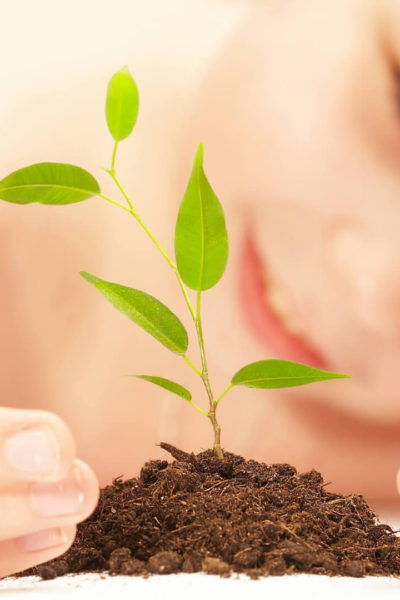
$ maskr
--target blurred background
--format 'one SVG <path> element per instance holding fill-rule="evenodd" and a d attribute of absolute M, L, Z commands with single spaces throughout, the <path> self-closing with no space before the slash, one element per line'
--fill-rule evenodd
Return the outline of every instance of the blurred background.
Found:
<path fill-rule="evenodd" d="M 97 167 L 110 165 L 113 144 L 104 119 L 106 85 L 113 72 L 128 64 L 140 90 L 140 114 L 133 135 L 118 146 L 117 171 L 142 217 L 172 255 L 174 224 L 198 142 L 205 142 L 205 169 L 226 211 L 230 248 L 229 268 L 218 286 L 204 295 L 204 331 L 212 381 L 219 394 L 237 369 L 254 359 L 285 358 L 352 375 L 351 379 L 277 391 L 234 389 L 220 405 L 224 448 L 264 462 L 290 462 L 300 470 L 320 469 L 333 492 L 362 493 L 379 511 L 398 511 L 396 476 L 400 463 L 400 407 L 396 382 L 400 364 L 399 163 L 397 48 L 393 2 L 346 0 L 329 1 L 163 0 L 101 2 L 3 0 L 3 30 L 1 38 L 0 178 L 23 165 L 43 161 L 69 162 L 86 168 L 98 178 L 105 194 L 120 199 L 107 175 Z M 134 476 L 146 459 L 164 456 L 156 444 L 163 440 L 195 453 L 212 444 L 210 423 L 180 399 L 122 374 L 149 373 L 174 379 L 191 388 L 199 405 L 205 405 L 204 391 L 187 365 L 114 310 L 77 275 L 79 270 L 150 292 L 176 311 L 191 332 L 191 322 L 173 274 L 129 215 L 97 198 L 76 205 L 63 207 L 0 205 L 0 396 L 3 406 L 46 408 L 62 416 L 76 435 L 79 455 L 94 467 L 103 485 L 118 475 Z M 189 354 L 194 362 L 199 362 L 193 334 Z"/>

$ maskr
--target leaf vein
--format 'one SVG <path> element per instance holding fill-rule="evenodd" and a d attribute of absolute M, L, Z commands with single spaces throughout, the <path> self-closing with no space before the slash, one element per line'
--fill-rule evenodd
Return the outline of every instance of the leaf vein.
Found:
<path fill-rule="evenodd" d="M 78 192 L 85 193 L 89 192 L 95 194 L 100 190 L 85 189 L 77 188 L 73 186 L 62 185 L 58 184 L 52 184 L 46 183 L 48 184 L 28 184 L 3 187 L 0 186 L 0 192 L 5 191 L 20 189 L 27 188 L 51 188 L 64 189 Z"/>
<path fill-rule="evenodd" d="M 135 317 L 139 316 L 139 320 L 141 320 L 147 327 L 147 331 L 157 332 L 159 336 L 160 342 L 162 338 L 168 345 L 181 353 L 182 351 L 182 347 L 178 346 L 174 340 L 167 335 L 142 313 L 133 307 L 128 301 L 124 301 L 118 294 L 110 294 L 107 289 L 109 296 L 114 298 L 118 300 L 121 307 L 123 306 L 128 314 L 130 312 L 135 315 Z M 142 328 L 146 329 L 146 327 Z"/>

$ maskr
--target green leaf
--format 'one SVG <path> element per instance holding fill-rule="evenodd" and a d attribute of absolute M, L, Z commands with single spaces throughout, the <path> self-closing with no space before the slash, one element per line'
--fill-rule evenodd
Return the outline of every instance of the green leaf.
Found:
<path fill-rule="evenodd" d="M 181 385 L 168 379 L 162 377 L 145 375 L 131 375 L 132 377 L 136 377 L 148 381 L 176 394 L 186 400 L 190 402 L 192 396 L 191 392 Z"/>
<path fill-rule="evenodd" d="M 106 101 L 106 118 L 109 130 L 115 141 L 119 141 L 129 136 L 133 129 L 137 119 L 139 104 L 139 98 L 137 86 L 128 69 L 128 67 L 124 67 L 113 75 L 108 85 Z"/>
<path fill-rule="evenodd" d="M 141 327 L 174 353 L 182 355 L 186 352 L 188 345 L 188 336 L 186 331 L 180 320 L 162 303 L 152 296 L 139 290 L 103 280 L 82 270 L 79 274 L 95 286 L 106 298 L 112 305 L 134 322 Z"/>
<path fill-rule="evenodd" d="M 241 369 L 232 377 L 231 384 L 255 388 L 280 388 L 297 386 L 315 382 L 333 379 L 347 378 L 350 376 L 343 374 L 339 374 L 317 369 L 306 365 L 289 361 L 272 359 L 255 362 L 247 365 Z"/>
<path fill-rule="evenodd" d="M 7 201 L 20 204 L 27 204 L 35 202 L 54 205 L 61 205 L 79 202 L 94 196 L 100 192 L 99 184 L 89 172 L 77 166 L 63 163 L 45 162 L 35 164 L 16 170 L 0 181 L 0 198 Z"/>
<path fill-rule="evenodd" d="M 224 215 L 222 207 L 210 184 L 207 179 L 203 169 L 203 147 L 200 143 L 195 159 L 192 172 L 180 207 L 175 230 L 175 251 L 178 270 L 183 280 L 191 289 L 200 291 L 208 289 L 214 286 L 222 276 L 226 266 L 228 255 L 228 241 Z"/>

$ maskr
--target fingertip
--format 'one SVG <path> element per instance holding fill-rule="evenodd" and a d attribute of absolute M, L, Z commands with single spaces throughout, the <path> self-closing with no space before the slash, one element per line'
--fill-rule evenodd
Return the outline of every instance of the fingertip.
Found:
<path fill-rule="evenodd" d="M 55 468 L 51 471 L 42 475 L 45 480 L 56 481 L 67 475 L 76 456 L 76 443 L 72 432 L 66 423 L 57 415 L 48 411 L 36 411 L 44 424 L 54 436 L 54 444 L 55 442 L 54 452 L 57 458 Z"/>
<path fill-rule="evenodd" d="M 80 459 L 75 459 L 73 463 L 75 472 L 81 489 L 83 494 L 83 503 L 79 521 L 82 521 L 92 514 L 96 507 L 98 502 L 100 491 L 97 476 L 89 465 Z"/>
<path fill-rule="evenodd" d="M 52 554 L 51 558 L 54 558 L 65 552 L 72 544 L 74 540 L 76 532 L 76 525 L 69 525 L 62 527 L 55 527 L 38 531 L 36 532 L 15 538 L 15 543 L 17 548 L 20 553 L 25 554 L 44 552 L 49 552 Z"/>
<path fill-rule="evenodd" d="M 73 524 L 62 527 L 58 527 L 41 530 L 6 541 L 0 542 L 0 578 L 7 577 L 21 572 L 38 565 L 45 563 L 62 555 L 72 546 L 76 535 L 76 525 Z"/>

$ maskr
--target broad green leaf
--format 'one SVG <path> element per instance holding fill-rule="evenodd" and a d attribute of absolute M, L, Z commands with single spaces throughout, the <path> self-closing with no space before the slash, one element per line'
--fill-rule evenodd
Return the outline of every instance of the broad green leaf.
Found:
<path fill-rule="evenodd" d="M 174 353 L 182 355 L 186 352 L 188 345 L 188 336 L 186 331 L 180 320 L 162 303 L 152 296 L 139 290 L 103 280 L 89 273 L 82 271 L 80 273 L 86 280 L 94 285 L 106 298 L 111 304 L 130 319 L 149 333 Z"/>
<path fill-rule="evenodd" d="M 129 136 L 133 129 L 138 116 L 139 98 L 137 86 L 128 69 L 128 67 L 124 67 L 113 75 L 108 85 L 106 101 L 106 118 L 109 130 L 115 141 L 119 141 Z"/>
<path fill-rule="evenodd" d="M 231 385 L 242 385 L 247 387 L 260 388 L 275 388 L 292 387 L 325 380 L 344 378 L 350 377 L 344 374 L 339 374 L 317 369 L 306 365 L 289 361 L 272 359 L 255 362 L 247 365 L 241 369 L 232 377 Z"/>
<path fill-rule="evenodd" d="M 0 198 L 7 201 L 20 204 L 27 204 L 35 202 L 54 205 L 61 205 L 79 202 L 94 196 L 100 192 L 99 184 L 89 172 L 77 166 L 63 163 L 45 162 L 35 164 L 16 170 L 0 181 Z"/>
<path fill-rule="evenodd" d="M 145 375 L 131 375 L 132 377 L 136 377 L 148 381 L 176 394 L 181 397 L 187 401 L 191 400 L 192 396 L 191 392 L 181 385 L 170 380 L 162 377 Z"/>
<path fill-rule="evenodd" d="M 210 184 L 207 179 L 203 169 L 203 147 L 200 143 L 195 159 L 192 172 L 180 207 L 175 230 L 175 251 L 178 270 L 183 280 L 191 289 L 200 291 L 208 289 L 214 286 L 222 276 L 226 266 L 228 255 L 228 241 L 224 215 L 222 207 Z"/>

